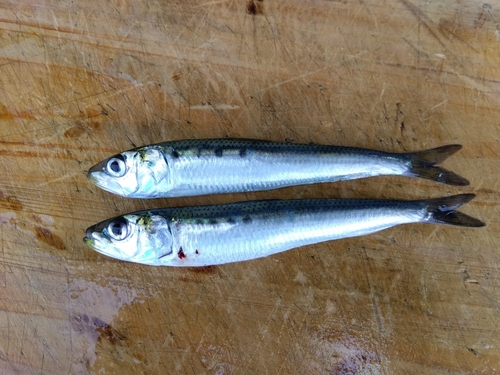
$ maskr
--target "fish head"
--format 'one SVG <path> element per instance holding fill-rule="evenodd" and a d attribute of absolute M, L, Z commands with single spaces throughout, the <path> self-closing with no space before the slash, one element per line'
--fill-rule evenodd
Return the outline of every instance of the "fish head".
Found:
<path fill-rule="evenodd" d="M 112 193 L 125 197 L 136 198 L 151 198 L 156 197 L 161 193 L 168 191 L 170 182 L 168 164 L 164 157 L 161 149 L 157 146 L 147 146 L 144 147 L 120 153 L 102 161 L 91 168 L 88 173 L 88 179 L 101 188 Z"/>
<path fill-rule="evenodd" d="M 168 222 L 164 217 L 147 213 L 140 214 L 128 214 L 104 221 L 88 228 L 86 232 L 86 236 L 83 240 L 90 247 L 96 251 L 107 256 L 120 260 L 150 265 L 159 265 L 161 258 L 172 253 L 173 241 Z"/>

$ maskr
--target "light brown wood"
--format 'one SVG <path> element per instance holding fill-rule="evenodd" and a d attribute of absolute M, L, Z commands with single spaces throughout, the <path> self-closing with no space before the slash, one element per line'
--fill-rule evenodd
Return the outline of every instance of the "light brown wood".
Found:
<path fill-rule="evenodd" d="M 500 225 L 499 221 L 500 7 L 495 3 L 444 0 L 439 2 L 393 1 L 130 1 L 91 2 L 79 1 L 21 1 L 1 4 L 0 14 L 0 331 L 0 374 L 500 374 Z M 81 243 L 86 227 L 117 214 L 151 207 L 222 203 L 251 199 L 325 197 L 425 198 L 462 192 L 476 192 L 477 198 L 463 210 L 487 222 L 486 229 L 469 229 L 420 225 L 397 227 L 374 235 L 301 248 L 264 259 L 203 269 L 153 268 L 116 261 L 93 252 Z M 356 146 L 396 152 L 418 150 L 456 142 L 465 147 L 444 165 L 471 180 L 470 187 L 459 188 L 416 179 L 381 178 L 246 194 L 149 201 L 127 200 L 102 191 L 85 180 L 87 168 L 111 154 L 134 146 L 167 140 L 228 136 Z"/>

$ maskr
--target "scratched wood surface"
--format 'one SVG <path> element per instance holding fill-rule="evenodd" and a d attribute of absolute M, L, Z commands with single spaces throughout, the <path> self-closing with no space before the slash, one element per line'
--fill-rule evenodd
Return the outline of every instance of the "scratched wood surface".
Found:
<path fill-rule="evenodd" d="M 152 1 L 112 0 L 108 2 L 24 0 L 0 3 L 0 374 L 500 374 L 500 224 L 499 219 L 500 5 L 478 1 L 298 1 Z M 152 207 L 234 202 L 247 199 L 321 197 L 425 198 L 473 191 L 478 197 L 463 210 L 487 222 L 484 230 L 416 225 L 390 229 L 374 235 L 312 246 L 253 261 L 203 269 L 153 268 L 115 261 L 86 248 L 81 241 L 87 226 L 119 213 Z M 149 201 L 123 199 L 97 189 L 86 180 L 86 169 L 111 154 L 134 146 L 167 140 L 227 136 L 335 144 L 402 152 L 459 142 L 465 147 L 444 165 L 469 179 L 472 185 L 460 188 L 415 179 L 381 178 L 246 194 Z"/>

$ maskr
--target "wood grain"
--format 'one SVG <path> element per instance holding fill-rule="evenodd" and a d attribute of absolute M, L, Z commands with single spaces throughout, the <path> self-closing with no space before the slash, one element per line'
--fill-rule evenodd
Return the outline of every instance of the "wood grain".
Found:
<path fill-rule="evenodd" d="M 135 1 L 125 0 L 104 2 L 24 0 L 0 3 L 0 331 L 0 374 L 500 374 L 500 223 L 499 219 L 500 9 L 495 3 L 444 0 L 439 2 L 393 1 Z M 195 270 L 146 267 L 112 260 L 87 249 L 81 241 L 87 226 L 119 213 L 158 206 L 223 203 L 249 199 L 326 197 L 423 198 L 473 191 L 478 197 L 463 210 L 487 222 L 487 227 L 479 230 L 419 225 L 394 228 L 377 234 L 297 249 L 265 259 Z M 283 189 L 269 192 L 150 201 L 128 200 L 103 192 L 85 180 L 87 168 L 111 154 L 138 145 L 167 140 L 227 136 L 335 144 L 401 152 L 460 142 L 465 147 L 444 165 L 471 180 L 471 187 L 457 188 L 424 181 L 392 177 Z"/>

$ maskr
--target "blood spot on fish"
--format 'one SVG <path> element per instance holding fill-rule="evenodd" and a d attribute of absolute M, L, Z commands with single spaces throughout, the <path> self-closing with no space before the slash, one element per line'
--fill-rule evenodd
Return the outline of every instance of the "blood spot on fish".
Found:
<path fill-rule="evenodd" d="M 243 223 L 250 223 L 252 222 L 252 218 L 249 216 L 244 216 L 242 219 Z"/>
<path fill-rule="evenodd" d="M 174 150 L 172 153 L 172 155 L 174 158 L 178 158 L 180 157 L 180 153 L 179 155 L 178 151 Z"/>
<path fill-rule="evenodd" d="M 182 248 L 181 246 L 178 252 L 178 255 L 179 259 L 183 259 L 187 257 Z"/>
<path fill-rule="evenodd" d="M 223 148 L 219 147 L 220 148 L 216 148 L 215 151 L 214 150 L 216 156 L 218 157 L 222 157 L 223 155 Z"/>
<path fill-rule="evenodd" d="M 247 154 L 247 149 L 243 148 L 239 150 L 239 153 L 240 157 L 245 157 Z"/>

